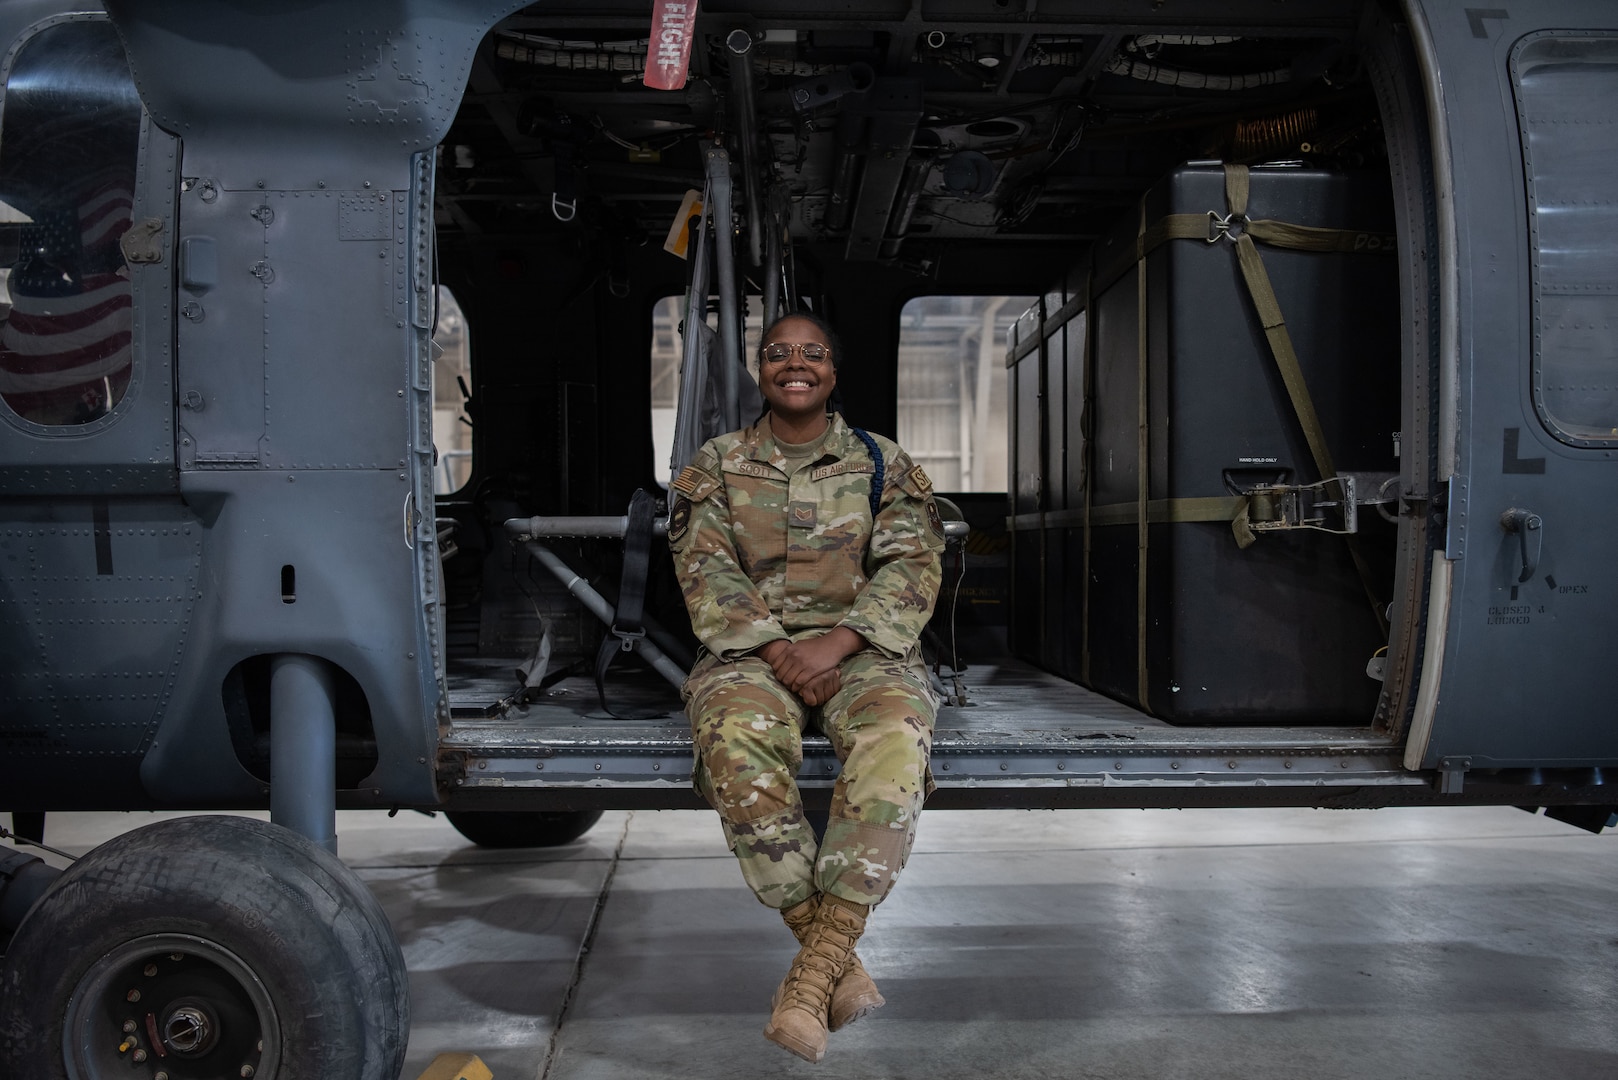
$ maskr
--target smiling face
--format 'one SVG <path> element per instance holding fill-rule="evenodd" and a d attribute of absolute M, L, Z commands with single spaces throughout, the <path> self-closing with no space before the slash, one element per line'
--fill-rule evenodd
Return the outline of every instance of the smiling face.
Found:
<path fill-rule="evenodd" d="M 803 422 L 824 414 L 827 401 L 836 384 L 836 372 L 829 352 L 831 345 L 824 333 L 809 320 L 789 317 L 778 322 L 769 333 L 760 362 L 760 389 L 773 414 L 785 420 Z M 791 348 L 784 360 L 772 360 L 768 355 L 770 345 L 818 345 L 829 353 L 820 364 L 807 360 L 801 348 Z"/>

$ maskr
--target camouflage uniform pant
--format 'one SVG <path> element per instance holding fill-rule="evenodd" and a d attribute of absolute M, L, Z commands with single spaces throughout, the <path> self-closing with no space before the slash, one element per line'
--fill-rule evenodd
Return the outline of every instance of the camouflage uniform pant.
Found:
<path fill-rule="evenodd" d="M 823 891 L 860 904 L 875 905 L 889 893 L 909 853 L 919 812 L 930 787 L 928 763 L 937 704 L 918 656 L 896 661 L 867 648 L 841 663 L 842 689 L 821 707 L 807 706 L 777 680 L 767 662 L 751 655 L 729 663 L 705 654 L 685 682 L 684 695 L 696 746 L 694 785 L 719 814 L 730 847 L 739 861 L 745 881 L 766 906 L 785 909 Z M 820 844 L 806 819 L 795 778 L 802 762 L 801 732 L 814 721 L 830 741 L 843 767 L 834 787 L 829 820 Z"/>

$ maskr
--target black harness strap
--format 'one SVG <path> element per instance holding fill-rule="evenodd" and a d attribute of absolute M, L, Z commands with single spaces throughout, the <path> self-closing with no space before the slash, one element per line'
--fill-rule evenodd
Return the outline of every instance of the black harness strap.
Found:
<path fill-rule="evenodd" d="M 645 636 L 644 605 L 648 577 L 653 526 L 656 508 L 654 496 L 644 490 L 636 490 L 630 502 L 618 602 L 610 632 L 604 636 L 597 658 L 595 673 L 599 699 L 603 710 L 617 719 L 644 719 L 663 715 L 663 711 L 634 710 L 623 712 L 616 711 L 607 704 L 604 686 L 607 672 L 616 656 L 632 651 Z"/>

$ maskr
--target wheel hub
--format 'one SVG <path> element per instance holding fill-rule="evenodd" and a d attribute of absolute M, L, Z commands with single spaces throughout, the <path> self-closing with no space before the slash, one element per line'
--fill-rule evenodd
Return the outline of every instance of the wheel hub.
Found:
<path fill-rule="evenodd" d="M 216 1020 L 201 1002 L 193 1001 L 176 1002 L 162 1024 L 162 1042 L 170 1051 L 187 1056 L 206 1054 L 217 1041 L 218 1029 Z"/>
<path fill-rule="evenodd" d="M 64 1014 L 64 1062 L 69 1080 L 218 1080 L 220 1076 L 270 1078 L 278 1072 L 279 1022 L 267 989 L 240 957 L 216 942 L 189 935 L 157 934 L 131 940 L 99 959 L 81 979 Z"/>

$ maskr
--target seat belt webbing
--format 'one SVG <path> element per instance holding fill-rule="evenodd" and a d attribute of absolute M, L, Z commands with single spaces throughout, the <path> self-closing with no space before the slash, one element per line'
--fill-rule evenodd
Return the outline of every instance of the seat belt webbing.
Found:
<path fill-rule="evenodd" d="M 624 712 L 615 711 L 607 702 L 604 687 L 606 674 L 612 663 L 620 654 L 632 651 L 645 636 L 644 605 L 649 571 L 655 500 L 651 493 L 638 489 L 631 498 L 628 516 L 622 571 L 613 623 L 598 652 L 595 674 L 599 700 L 604 711 L 617 719 L 645 719 L 664 714 L 660 711 L 632 710 Z"/>

